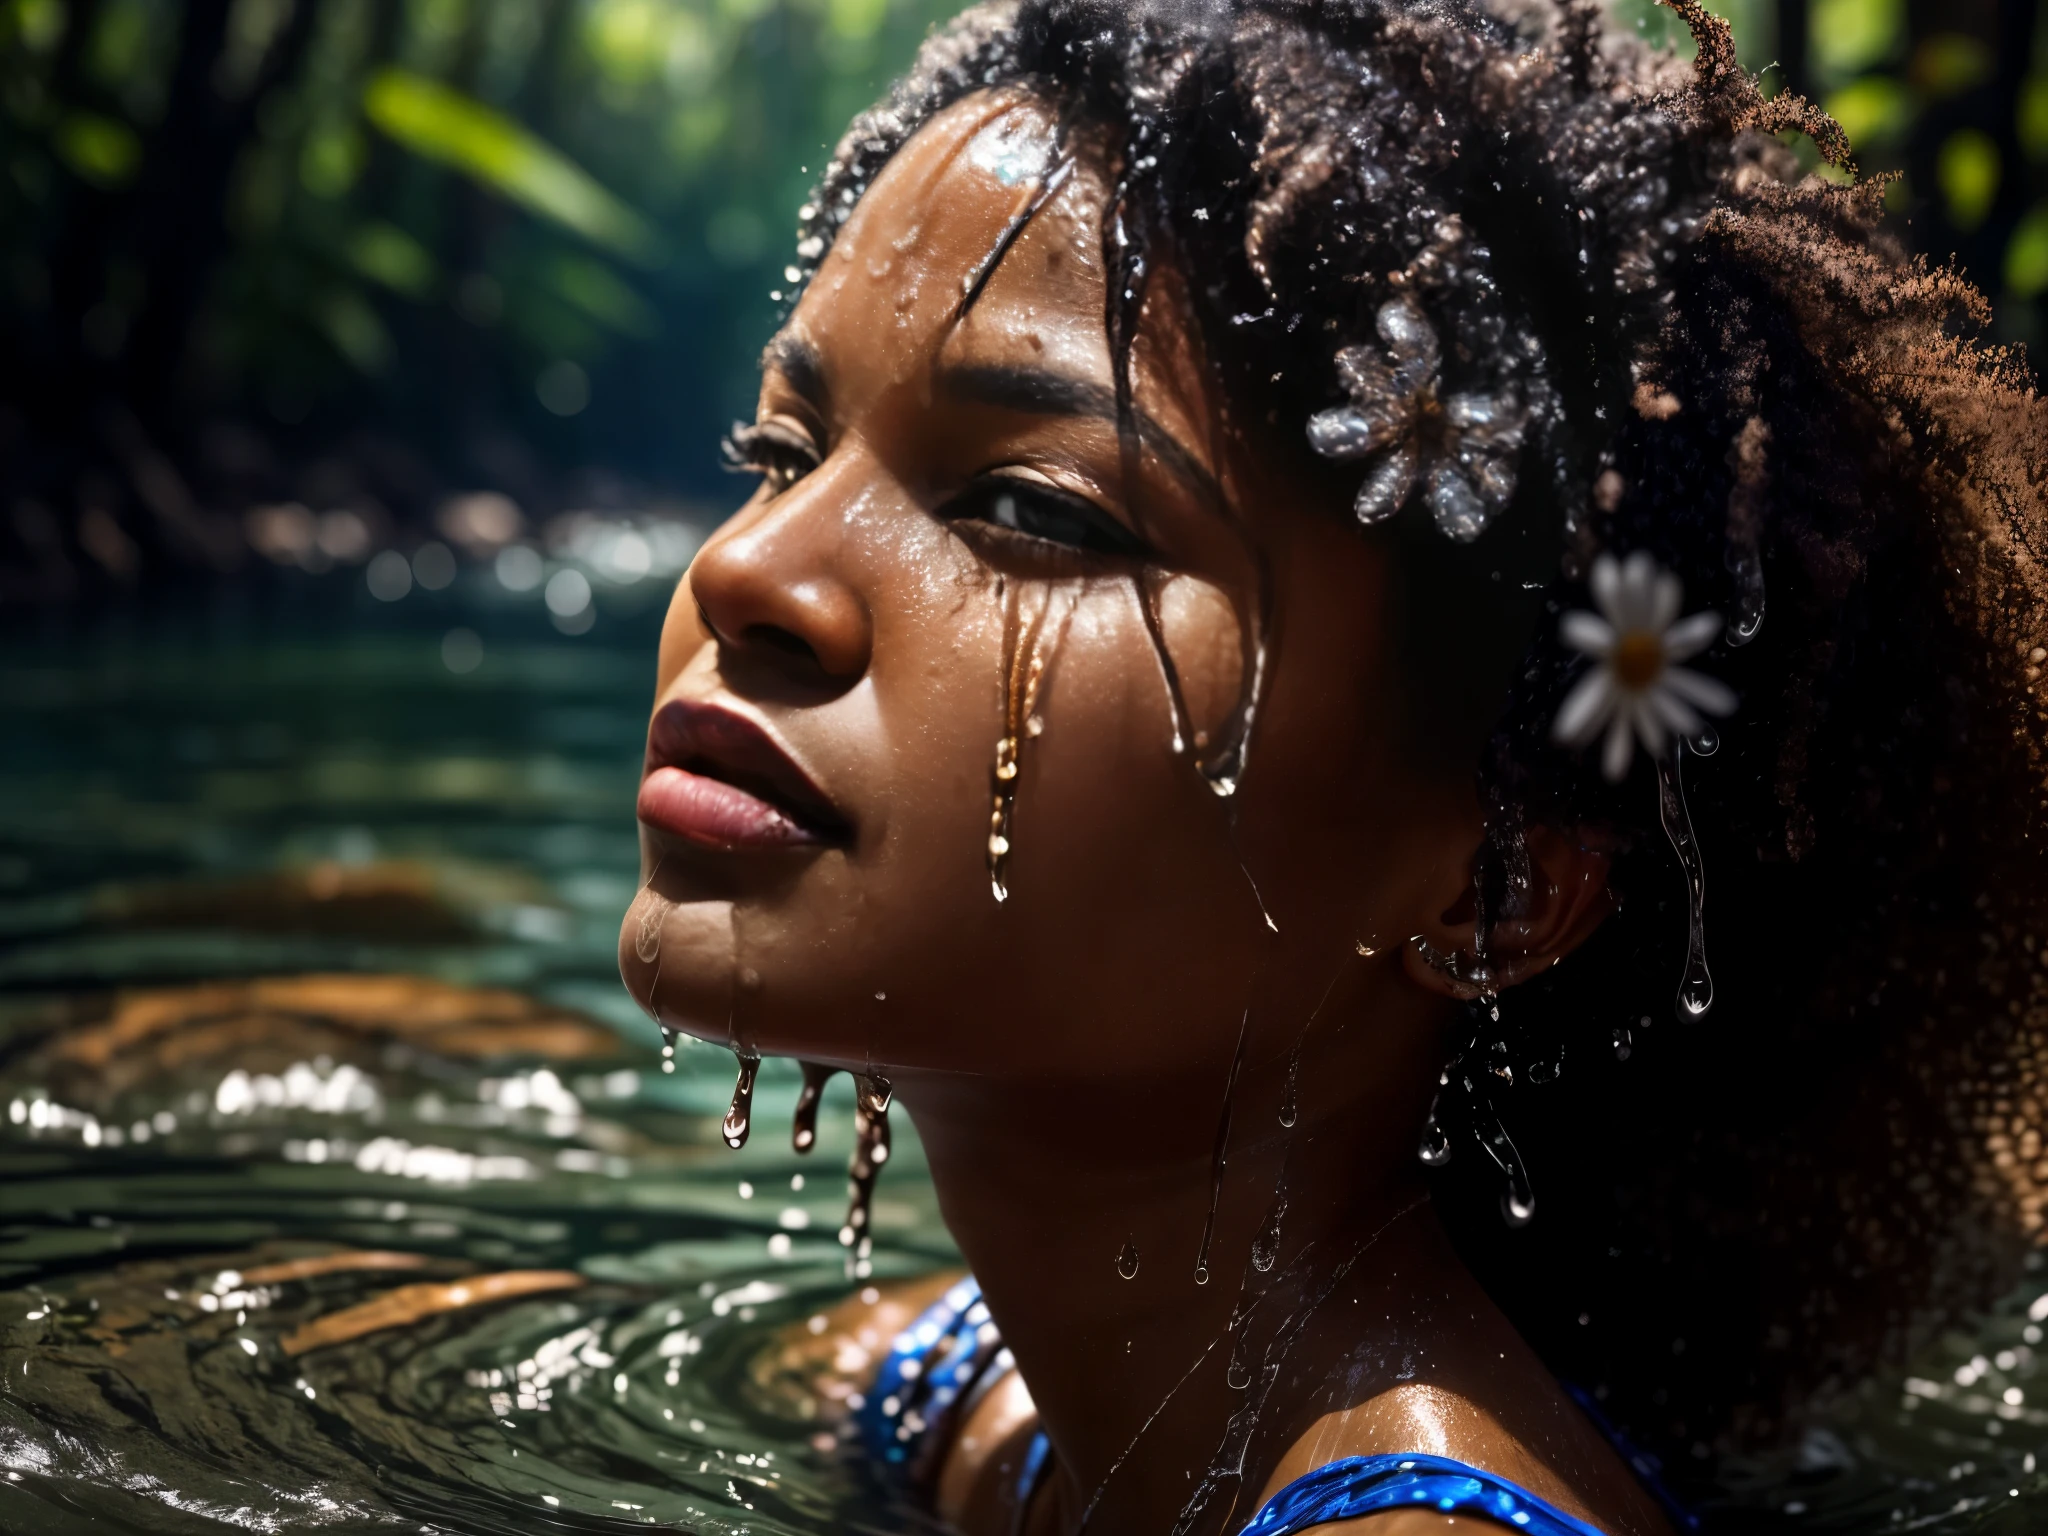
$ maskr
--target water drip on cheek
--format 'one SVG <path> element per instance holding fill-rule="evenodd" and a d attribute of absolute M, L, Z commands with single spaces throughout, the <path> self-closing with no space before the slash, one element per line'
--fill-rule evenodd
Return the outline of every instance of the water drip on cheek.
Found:
<path fill-rule="evenodd" d="M 1133 578 L 1133 594 L 1160 670 L 1169 705 L 1170 749 L 1177 756 L 1184 754 L 1193 731 L 1178 669 L 1166 644 L 1159 607 L 1160 574 L 1149 569 Z"/>
<path fill-rule="evenodd" d="M 849 1167 L 849 1208 L 838 1238 L 847 1250 L 847 1277 L 864 1279 L 872 1270 L 872 1248 L 871 1221 L 873 1192 L 878 1172 L 890 1155 L 889 1112 L 893 1090 L 889 1078 L 873 1073 L 856 1074 L 856 1144 Z"/>
<path fill-rule="evenodd" d="M 743 1147 L 749 1135 L 752 1101 L 761 1058 L 758 1054 L 737 1051 L 738 1076 L 730 1105 L 722 1125 L 722 1133 L 727 1146 L 735 1150 Z"/>
<path fill-rule="evenodd" d="M 1045 725 L 1035 711 L 1045 675 L 1067 632 L 1079 597 L 1070 601 L 1049 646 L 1042 643 L 1053 597 L 1049 590 L 1040 600 L 1035 612 L 1026 620 L 1022 610 L 1023 597 L 1017 585 L 998 578 L 998 596 L 1003 605 L 999 684 L 1002 733 L 997 742 L 991 780 L 991 812 L 986 858 L 993 896 L 998 903 L 1008 900 L 1007 862 L 1013 846 L 1013 825 L 1023 741 L 1038 737 Z"/>
<path fill-rule="evenodd" d="M 810 1061 L 801 1064 L 802 1082 L 793 1117 L 792 1146 L 799 1153 L 809 1153 L 816 1143 L 816 1123 L 823 1089 L 836 1070 Z"/>
<path fill-rule="evenodd" d="M 1703 918 L 1704 898 L 1704 867 L 1684 796 L 1681 775 L 1681 761 L 1686 745 L 1677 741 L 1669 754 L 1658 758 L 1657 767 L 1661 822 L 1678 861 L 1686 884 L 1688 913 L 1687 961 L 1675 1003 L 1680 1019 L 1693 1020 L 1706 1015 L 1713 1003 L 1713 985 L 1705 954 Z"/>

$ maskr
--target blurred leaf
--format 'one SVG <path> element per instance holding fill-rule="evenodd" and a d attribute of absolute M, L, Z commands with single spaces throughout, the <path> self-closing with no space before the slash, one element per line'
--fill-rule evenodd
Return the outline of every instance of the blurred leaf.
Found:
<path fill-rule="evenodd" d="M 1947 204 L 1949 221 L 1959 230 L 1970 231 L 1982 223 L 1996 197 L 2001 175 L 2000 155 L 1994 140 L 1979 130 L 1965 128 L 1948 135 L 1937 152 L 1936 176 Z"/>
<path fill-rule="evenodd" d="M 57 125 L 53 144 L 60 158 L 85 180 L 104 187 L 116 187 L 130 179 L 139 164 L 142 146 L 136 134 L 123 123 L 94 113 L 71 113 Z"/>
<path fill-rule="evenodd" d="M 409 234 L 390 223 L 378 222 L 361 226 L 348 240 L 347 255 L 352 266 L 361 274 L 410 298 L 425 298 L 438 284 L 438 268 L 431 254 Z"/>
<path fill-rule="evenodd" d="M 1824 107 L 1849 136 L 1856 151 L 1897 141 L 1909 126 L 1914 102 L 1900 81 L 1885 75 L 1866 75 L 1827 96 Z"/>
<path fill-rule="evenodd" d="M 360 293 L 341 288 L 328 294 L 320 305 L 318 315 L 322 329 L 338 350 L 361 372 L 372 375 L 380 373 L 389 365 L 394 348 L 391 336 L 373 306 Z"/>
<path fill-rule="evenodd" d="M 2048 203 L 2038 203 L 2024 215 L 2015 229 L 2005 254 L 2004 277 L 2006 287 L 2017 296 L 2032 299 L 2048 291 Z"/>
<path fill-rule="evenodd" d="M 2048 160 L 2048 74 L 2036 74 L 2023 82 L 2017 110 L 2017 130 L 2020 143 L 2027 156 L 2036 160 Z"/>
<path fill-rule="evenodd" d="M 1970 89 L 1989 77 L 1992 67 L 1989 47 L 1977 38 L 1955 33 L 1940 33 L 1925 39 L 1915 51 L 1908 71 L 1913 84 L 1922 94 L 1932 98 L 1951 96 Z"/>
<path fill-rule="evenodd" d="M 1814 0 L 1811 17 L 1811 44 L 1814 62 L 1820 70 L 1838 78 L 1855 74 L 1893 55 L 1904 39 L 1906 18 L 1904 0 Z"/>
<path fill-rule="evenodd" d="M 631 287 L 602 262 L 590 257 L 564 256 L 551 265 L 549 276 L 556 291 L 580 310 L 614 331 L 643 339 L 655 335 L 659 328 L 657 317 L 651 306 Z"/>
<path fill-rule="evenodd" d="M 360 175 L 366 158 L 366 147 L 362 135 L 350 124 L 316 129 L 308 135 L 301 150 L 299 172 L 301 182 L 310 193 L 325 198 L 339 198 L 351 189 Z"/>
<path fill-rule="evenodd" d="M 829 0 L 828 21 L 832 31 L 842 38 L 863 41 L 872 37 L 879 29 L 887 13 L 887 0 Z"/>
<path fill-rule="evenodd" d="M 646 222 L 567 157 L 507 117 L 441 83 L 404 70 L 387 67 L 374 75 L 364 90 L 364 105 L 369 121 L 412 152 L 468 174 L 510 200 L 632 260 L 651 265 L 658 243 Z"/>
<path fill-rule="evenodd" d="M 0 24 L 0 36 L 17 36 L 33 51 L 41 53 L 50 51 L 62 36 L 65 23 L 65 8 L 60 0 L 12 0 L 4 12 L 4 24 Z"/>

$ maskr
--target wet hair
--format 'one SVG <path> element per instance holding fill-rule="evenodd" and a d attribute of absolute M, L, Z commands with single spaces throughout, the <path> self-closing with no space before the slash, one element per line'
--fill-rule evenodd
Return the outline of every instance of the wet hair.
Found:
<path fill-rule="evenodd" d="M 1528 900 L 1527 826 L 1596 827 L 1613 842 L 1620 909 L 1578 955 L 1474 1012 L 1442 1113 L 1451 1148 L 1436 1198 L 1474 1269 L 1550 1365 L 1686 1483 L 1732 1449 L 1784 1439 L 1818 1405 L 2010 1285 L 2048 1204 L 2048 976 L 2041 672 L 2048 650 L 2042 507 L 2048 423 L 2018 359 L 1970 340 L 1988 313 L 1956 274 L 1901 255 L 1881 232 L 1883 182 L 1856 183 L 1841 130 L 1797 97 L 1765 98 L 1735 63 L 1728 27 L 1690 0 L 1675 1 L 1698 46 L 1692 65 L 1607 31 L 1589 0 L 1238 0 L 1025 0 L 973 9 L 932 40 L 886 101 L 853 123 L 801 219 L 799 257 L 812 271 L 876 172 L 933 113 L 990 86 L 1029 90 L 1106 172 L 1107 327 L 1126 405 L 1129 343 L 1154 263 L 1174 262 L 1238 426 L 1378 519 L 1369 463 L 1317 461 L 1307 439 L 1373 407 L 1376 361 L 1418 324 L 1441 351 L 1442 388 L 1498 405 L 1513 428 L 1462 488 L 1428 483 L 1383 528 L 1405 561 L 1400 639 L 1440 745 L 1476 768 L 1488 832 L 1474 871 L 1481 932 Z M 1691 933 L 1687 886 L 1662 822 L 1684 823 L 1648 762 L 1609 785 L 1590 756 L 1553 741 L 1552 723 L 1579 667 L 1556 633 L 1600 555 L 1647 551 L 1732 627 L 1698 663 L 1741 695 L 1718 755 L 1680 754 L 1705 882 L 1717 1002 L 1703 1018 L 1672 1007 Z M 1519 1146 L 1541 1197 L 1537 1221 L 1502 1223 L 1498 1135 Z M 1802 174 L 1795 134 L 1836 171 Z"/>

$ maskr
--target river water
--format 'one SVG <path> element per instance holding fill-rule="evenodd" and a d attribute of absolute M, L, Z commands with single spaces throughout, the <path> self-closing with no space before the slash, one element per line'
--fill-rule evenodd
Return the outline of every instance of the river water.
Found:
<path fill-rule="evenodd" d="M 824 1533 L 934 1529 L 891 1498 L 827 1432 L 801 1378 L 777 1367 L 778 1344 L 853 1290 L 837 1240 L 853 1126 L 848 1084 L 837 1080 L 810 1157 L 788 1148 L 795 1071 L 764 1065 L 750 1145 L 733 1154 L 717 1135 L 734 1067 L 728 1053 L 686 1044 L 664 1075 L 656 1033 L 619 988 L 612 949 L 637 876 L 632 807 L 662 583 L 615 582 L 567 626 L 476 567 L 443 590 L 380 603 L 351 572 L 127 612 L 12 619 L 0 633 L 0 1532 L 300 1531 Z M 2031 1531 L 2048 1527 L 2048 1381 L 2037 1354 L 2048 1301 L 2033 1283 L 1974 1335 L 1950 1338 L 1909 1372 L 1876 1381 L 1790 1455 L 1734 1472 L 1714 1529 Z M 914 1135 L 902 1125 L 874 1210 L 876 1280 L 953 1264 Z"/>

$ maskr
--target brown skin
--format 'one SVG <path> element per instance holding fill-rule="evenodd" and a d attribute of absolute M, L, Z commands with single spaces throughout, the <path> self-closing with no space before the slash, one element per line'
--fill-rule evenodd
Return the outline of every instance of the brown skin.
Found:
<path fill-rule="evenodd" d="M 1423 962 L 1421 945 L 1470 950 L 1469 871 L 1481 824 L 1469 777 L 1425 761 L 1404 737 L 1401 669 L 1385 618 L 1393 552 L 1349 523 L 1342 501 L 1233 428 L 1169 265 L 1154 275 L 1131 368 L 1147 444 L 1127 479 L 1112 422 L 1082 400 L 1036 410 L 992 400 L 968 368 L 1030 369 L 1110 389 L 1097 233 L 1104 183 L 1083 167 L 1008 253 L 976 306 L 956 325 L 958 296 L 1019 200 L 986 166 L 987 132 L 1044 131 L 1041 111 L 1017 96 L 978 96 L 938 116 L 876 179 L 767 357 L 758 419 L 817 453 L 775 478 L 708 542 L 678 588 L 662 643 L 657 700 L 713 701 L 763 724 L 830 800 L 848 831 L 829 845 L 711 852 L 642 826 L 650 887 L 624 925 L 626 981 L 664 1023 L 722 1043 L 888 1074 L 923 1139 L 947 1221 L 985 1292 L 1056 1449 L 1057 1474 L 1032 1512 L 1037 1532 L 1091 1531 L 1166 1532 L 1272 1354 L 1278 1362 L 1238 1484 L 1223 1485 L 1203 1528 L 1232 1529 L 1290 1478 L 1341 1455 L 1422 1449 L 1493 1468 L 1615 1533 L 1664 1532 L 1655 1508 L 1465 1271 L 1430 1212 L 1414 1154 L 1460 986 Z M 1605 912 L 1605 859 L 1577 838 L 1536 838 L 1537 901 L 1493 951 L 1506 982 L 1542 969 L 1580 943 Z M 993 899 L 985 853 L 1009 605 L 1046 618 L 1040 734 L 1022 743 L 1005 903 Z M 1266 685 L 1241 789 L 1219 798 L 1173 744 L 1171 705 L 1138 597 L 1140 579 L 1162 583 L 1161 626 L 1198 744 L 1220 740 L 1243 690 L 1262 561 L 1272 591 Z M 1006 474 L 1061 486 L 1145 540 L 1141 560 L 1076 550 L 992 525 L 979 486 Z M 1205 1283 L 1196 1283 L 1219 1111 L 1241 1028 L 1246 1040 Z M 941 1480 L 967 1529 L 989 1528 L 971 1456 Z M 1272 1268 L 1249 1263 L 1284 1170 L 1288 1203 Z M 668 902 L 656 963 L 641 962 L 633 938 L 654 900 Z M 1289 1055 L 1300 1042 L 1299 1109 L 1291 1130 L 1279 1123 Z M 1300 1333 L 1280 1339 L 1281 1320 L 1318 1296 Z M 1252 1368 L 1249 1391 L 1229 1381 L 1233 1344 Z M 1142 1257 L 1131 1281 L 1115 1265 L 1128 1240 Z"/>

